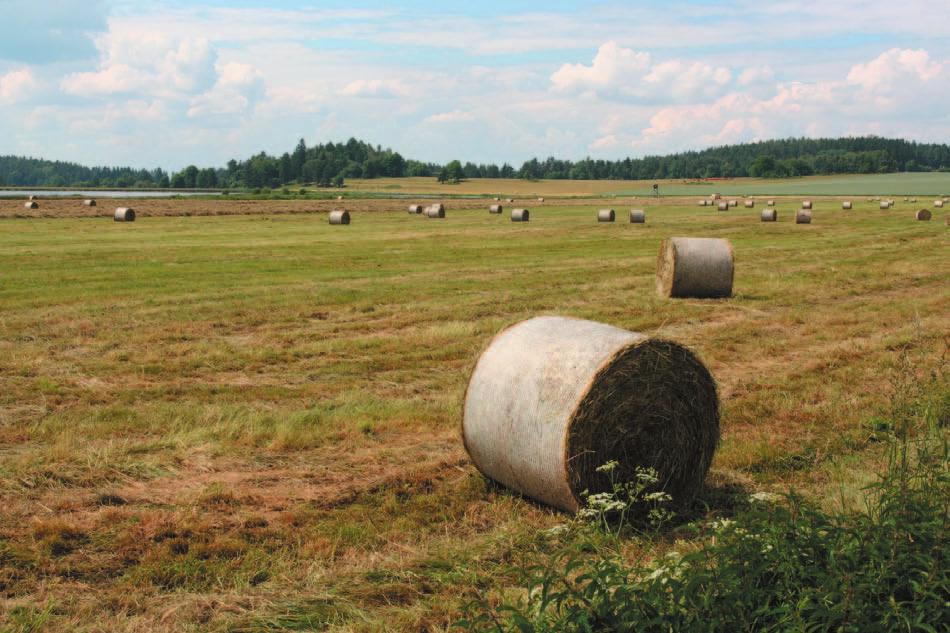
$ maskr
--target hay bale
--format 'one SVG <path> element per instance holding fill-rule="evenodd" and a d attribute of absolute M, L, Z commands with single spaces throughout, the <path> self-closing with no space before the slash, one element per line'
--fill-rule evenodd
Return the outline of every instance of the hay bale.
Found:
<path fill-rule="evenodd" d="M 345 210 L 341 210 L 332 210 L 329 215 L 329 225 L 350 225 L 350 214 Z"/>
<path fill-rule="evenodd" d="M 915 216 L 918 221 L 930 221 L 932 217 L 931 212 L 927 209 L 921 209 L 917 211 Z"/>
<path fill-rule="evenodd" d="M 635 481 L 637 467 L 655 468 L 659 476 L 659 487 L 670 494 L 676 504 L 687 504 L 701 488 L 720 438 L 719 405 L 714 379 L 700 360 L 688 349 L 676 343 L 590 321 L 544 315 L 518 323 L 498 333 L 478 359 L 466 391 L 462 421 L 463 444 L 478 469 L 488 477 L 531 498 L 572 513 L 584 506 L 583 492 L 597 493 L 611 490 L 611 477 L 595 469 L 612 460 L 620 463 L 612 474 L 615 482 Z"/>
<path fill-rule="evenodd" d="M 942 208 L 944 205 L 944 204 L 943 200 L 935 200 L 933 204 L 934 204 L 934 206 L 938 208 Z"/>
<path fill-rule="evenodd" d="M 718 210 L 721 211 L 727 211 L 729 208 L 728 202 L 722 201 L 718 203 Z"/>
<path fill-rule="evenodd" d="M 25 202 L 24 207 L 27 209 L 38 209 L 39 207 L 38 203 L 32 200 Z"/>
<path fill-rule="evenodd" d="M 889 203 L 886 201 L 882 201 L 879 203 L 879 207 L 882 211 L 883 210 L 889 209 L 890 207 Z"/>
<path fill-rule="evenodd" d="M 413 204 L 408 207 L 408 212 L 411 214 L 423 214 L 423 206 L 418 204 Z"/>
<path fill-rule="evenodd" d="M 82 203 L 87 207 L 93 207 L 97 206 L 96 200 L 94 199 L 87 199 Z"/>
<path fill-rule="evenodd" d="M 703 207 L 707 206 L 708 201 L 706 199 L 702 199 L 698 201 L 698 206 Z"/>
<path fill-rule="evenodd" d="M 31 194 L 31 195 L 28 196 L 28 201 L 33 201 L 37 199 L 36 196 Z"/>
<path fill-rule="evenodd" d="M 115 208 L 114 215 L 114 221 L 119 222 L 130 222 L 135 221 L 136 215 L 134 209 L 126 207 Z"/>
<path fill-rule="evenodd" d="M 600 209 L 597 214 L 597 222 L 615 222 L 615 213 L 614 209 Z"/>
<path fill-rule="evenodd" d="M 680 298 L 685 297 L 706 298 L 731 297 L 734 274 L 734 252 L 731 244 L 727 239 L 712 238 L 672 237 L 664 240 L 661 244 L 657 262 L 656 285 L 658 294 L 663 297 Z"/>
<path fill-rule="evenodd" d="M 910 201 L 912 203 L 917 203 L 917 198 L 911 198 Z"/>
<path fill-rule="evenodd" d="M 755 201 L 753 200 L 746 200 L 744 203 L 745 208 L 754 208 L 755 206 Z"/>
<path fill-rule="evenodd" d="M 852 208 L 852 202 L 850 201 L 843 201 L 842 204 L 842 209 L 845 210 L 851 210 Z"/>
<path fill-rule="evenodd" d="M 645 211 L 642 209 L 630 209 L 630 223 L 645 223 Z"/>
<path fill-rule="evenodd" d="M 813 206 L 811 201 L 810 200 L 806 200 L 802 202 L 802 209 L 807 210 L 811 210 Z"/>
<path fill-rule="evenodd" d="M 490 205 L 489 210 L 490 214 L 499 214 L 503 213 L 503 206 L 499 204 L 493 204 L 495 205 Z"/>
<path fill-rule="evenodd" d="M 544 197 L 538 197 L 537 201 L 543 203 L 545 201 Z"/>
<path fill-rule="evenodd" d="M 506 201 L 508 203 L 513 203 L 514 201 L 514 199 L 512 198 L 507 198 Z"/>
<path fill-rule="evenodd" d="M 424 213 L 427 218 L 445 218 L 445 209 L 443 203 L 437 203 L 427 207 Z"/>
<path fill-rule="evenodd" d="M 342 195 L 338 195 L 336 198 L 337 201 L 341 201 L 343 200 L 343 196 Z"/>
<path fill-rule="evenodd" d="M 719 193 L 716 193 L 712 194 L 712 199 L 715 200 L 719 200 L 721 199 L 721 195 Z"/>
<path fill-rule="evenodd" d="M 738 201 L 736 200 L 731 200 L 728 202 L 729 206 L 734 208 L 738 206 Z"/>
<path fill-rule="evenodd" d="M 766 208 L 761 213 L 761 222 L 777 222 L 777 210 L 773 208 Z"/>
<path fill-rule="evenodd" d="M 812 212 L 807 209 L 800 209 L 796 212 L 796 216 L 795 220 L 796 224 L 810 224 L 812 219 Z"/>
<path fill-rule="evenodd" d="M 528 209 L 519 208 L 517 209 L 513 209 L 511 213 L 511 222 L 528 222 L 529 220 L 530 214 Z"/>
<path fill-rule="evenodd" d="M 767 202 L 767 206 L 772 207 L 776 206 L 775 205 L 775 200 L 768 200 Z"/>

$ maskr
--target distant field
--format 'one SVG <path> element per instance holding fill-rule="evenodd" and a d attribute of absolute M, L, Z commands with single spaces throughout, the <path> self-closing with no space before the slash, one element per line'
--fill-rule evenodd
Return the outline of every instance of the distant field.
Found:
<path fill-rule="evenodd" d="M 356 209 L 349 227 L 329 227 L 324 214 L 277 200 L 249 215 L 202 216 L 203 201 L 153 201 L 155 215 L 196 214 L 191 217 L 143 217 L 130 225 L 95 217 L 0 219 L 0 611 L 0 631 L 444 631 L 475 596 L 519 585 L 510 565 L 529 563 L 539 547 L 537 531 L 561 524 L 565 517 L 486 482 L 466 458 L 458 433 L 464 389 L 478 353 L 501 327 L 538 314 L 574 315 L 677 340 L 695 349 L 720 383 L 724 438 L 696 516 L 724 516 L 752 491 L 797 489 L 830 505 L 853 502 L 882 459 L 874 423 L 902 376 L 924 377 L 946 352 L 950 309 L 950 233 L 941 208 L 930 222 L 915 222 L 909 203 L 885 212 L 860 199 L 851 213 L 826 200 L 816 205 L 813 225 L 794 225 L 786 203 L 776 224 L 759 223 L 760 208 L 719 212 L 684 203 L 648 207 L 647 225 L 595 223 L 596 204 L 532 205 L 531 223 L 519 225 L 485 211 L 451 209 L 443 221 L 408 215 L 401 202 Z M 654 293 L 655 260 L 660 240 L 675 234 L 730 238 L 736 251 L 736 296 L 727 300 L 659 300 Z M 474 181 L 445 191 L 489 189 L 519 194 L 588 195 L 625 186 L 617 183 L 542 183 Z M 936 186 L 947 175 L 839 179 L 865 187 Z M 715 186 L 724 193 L 760 186 L 753 180 Z M 806 179 L 786 186 L 835 187 L 833 179 Z M 415 191 L 425 181 L 395 181 Z M 215 201 L 213 212 L 228 213 L 228 203 Z"/>

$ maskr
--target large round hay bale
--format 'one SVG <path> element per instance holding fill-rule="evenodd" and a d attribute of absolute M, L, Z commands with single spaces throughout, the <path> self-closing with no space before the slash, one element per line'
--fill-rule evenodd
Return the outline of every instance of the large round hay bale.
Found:
<path fill-rule="evenodd" d="M 879 203 L 879 207 L 881 210 L 885 210 L 890 208 L 890 205 L 888 201 L 882 201 Z"/>
<path fill-rule="evenodd" d="M 935 200 L 933 204 L 934 204 L 934 206 L 938 208 L 942 208 L 944 205 L 944 204 L 943 200 Z"/>
<path fill-rule="evenodd" d="M 329 224 L 334 225 L 350 225 L 350 215 L 348 211 L 344 210 L 332 210 L 329 215 Z"/>
<path fill-rule="evenodd" d="M 806 200 L 802 202 L 802 209 L 809 210 L 811 210 L 813 205 L 811 201 L 810 200 Z"/>
<path fill-rule="evenodd" d="M 812 219 L 812 212 L 807 209 L 799 209 L 796 213 L 796 219 L 795 217 L 796 224 L 810 224 Z"/>
<path fill-rule="evenodd" d="M 614 209 L 600 209 L 597 214 L 597 222 L 615 222 L 615 213 Z"/>
<path fill-rule="evenodd" d="M 97 206 L 97 203 L 95 199 L 87 199 L 82 203 L 87 207 L 93 207 Z"/>
<path fill-rule="evenodd" d="M 513 203 L 514 201 L 514 199 L 512 198 L 507 198 L 506 201 L 508 203 Z"/>
<path fill-rule="evenodd" d="M 28 200 L 23 206 L 27 209 L 38 209 L 39 207 L 38 203 L 37 202 L 33 200 Z"/>
<path fill-rule="evenodd" d="M 773 208 L 766 208 L 761 213 L 761 222 L 777 222 L 777 210 Z"/>
<path fill-rule="evenodd" d="M 489 210 L 490 214 L 499 214 L 503 213 L 503 206 L 499 204 L 492 204 L 494 205 L 490 205 Z"/>
<path fill-rule="evenodd" d="M 734 199 L 733 200 L 729 200 L 728 205 L 729 203 L 729 207 L 733 207 L 734 208 L 738 206 L 738 201 Z"/>
<path fill-rule="evenodd" d="M 704 207 L 707 206 L 708 201 L 706 199 L 702 199 L 698 201 L 698 206 Z"/>
<path fill-rule="evenodd" d="M 932 216 L 931 212 L 927 209 L 921 209 L 917 211 L 915 216 L 918 221 L 927 221 L 931 220 Z"/>
<path fill-rule="evenodd" d="M 419 204 L 413 204 L 408 207 L 408 212 L 411 214 L 423 214 L 423 206 Z"/>
<path fill-rule="evenodd" d="M 726 211 L 730 208 L 728 203 L 724 201 L 720 201 L 718 204 L 718 211 Z"/>
<path fill-rule="evenodd" d="M 511 222 L 529 222 L 530 214 L 528 209 L 519 208 L 517 209 L 513 209 L 511 213 Z"/>
<path fill-rule="evenodd" d="M 136 215 L 134 209 L 126 207 L 115 208 L 114 215 L 114 221 L 119 222 L 130 222 L 135 221 Z"/>
<path fill-rule="evenodd" d="M 645 211 L 642 209 L 631 209 L 629 217 L 630 217 L 630 223 L 645 223 Z"/>
<path fill-rule="evenodd" d="M 539 202 L 543 202 L 545 201 L 544 197 L 538 197 L 537 200 Z"/>
<path fill-rule="evenodd" d="M 712 199 L 715 200 L 719 200 L 721 199 L 721 195 L 719 193 L 716 193 L 712 194 Z"/>
<path fill-rule="evenodd" d="M 732 293 L 734 273 L 734 252 L 731 244 L 727 239 L 713 238 L 674 237 L 662 240 L 657 261 L 656 286 L 658 294 L 663 297 L 680 298 L 686 297 L 705 298 L 729 297 Z"/>
<path fill-rule="evenodd" d="M 477 468 L 488 477 L 531 498 L 573 513 L 584 506 L 584 490 L 591 494 L 612 491 L 612 481 L 635 481 L 637 468 L 655 468 L 659 477 L 658 487 L 672 495 L 674 503 L 687 504 L 699 490 L 708 471 L 719 440 L 719 403 L 714 379 L 700 360 L 688 349 L 676 343 L 590 321 L 546 315 L 518 323 L 497 334 L 477 361 L 466 391 L 462 422 L 463 443 Z M 611 461 L 619 462 L 612 474 L 597 472 L 597 468 Z"/>
<path fill-rule="evenodd" d="M 850 201 L 843 201 L 842 204 L 842 209 L 845 210 L 851 210 L 852 208 L 852 202 Z"/>
<path fill-rule="evenodd" d="M 753 200 L 746 200 L 744 203 L 745 208 L 754 208 L 755 206 L 755 201 Z"/>
<path fill-rule="evenodd" d="M 767 202 L 767 206 L 771 207 L 775 206 L 775 200 L 768 200 Z"/>
<path fill-rule="evenodd" d="M 437 203 L 427 207 L 424 213 L 427 218 L 445 218 L 445 209 L 443 203 Z"/>

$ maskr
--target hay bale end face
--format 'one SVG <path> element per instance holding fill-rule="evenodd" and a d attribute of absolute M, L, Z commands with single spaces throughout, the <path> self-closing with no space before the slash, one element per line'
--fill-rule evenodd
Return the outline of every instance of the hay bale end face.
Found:
<path fill-rule="evenodd" d="M 25 202 L 24 207 L 27 209 L 38 209 L 39 205 L 34 201 L 32 200 Z"/>
<path fill-rule="evenodd" d="M 813 205 L 811 201 L 810 200 L 806 200 L 802 202 L 802 209 L 809 210 L 811 210 Z"/>
<path fill-rule="evenodd" d="M 614 209 L 600 209 L 597 214 L 597 222 L 615 222 L 615 213 Z"/>
<path fill-rule="evenodd" d="M 810 210 L 804 209 L 799 209 L 796 214 L 796 224 L 810 224 L 812 219 L 812 214 Z"/>
<path fill-rule="evenodd" d="M 879 204 L 879 208 L 882 210 L 886 210 L 890 208 L 890 204 L 886 201 L 881 201 Z"/>
<path fill-rule="evenodd" d="M 424 213 L 427 218 L 445 218 L 445 210 L 444 205 L 440 203 L 436 203 L 426 208 Z"/>
<path fill-rule="evenodd" d="M 761 222 L 777 222 L 777 210 L 773 208 L 766 208 L 761 213 Z"/>
<path fill-rule="evenodd" d="M 423 214 L 423 206 L 418 204 L 413 204 L 408 207 L 408 212 L 411 214 Z"/>
<path fill-rule="evenodd" d="M 96 200 L 92 199 L 87 199 L 82 203 L 87 207 L 93 207 L 97 206 Z"/>
<path fill-rule="evenodd" d="M 734 276 L 734 252 L 731 244 L 727 239 L 712 238 L 672 237 L 661 242 L 657 263 L 656 280 L 657 293 L 662 297 L 677 298 L 693 297 L 698 298 L 718 298 L 731 296 Z"/>
<path fill-rule="evenodd" d="M 135 221 L 136 217 L 134 209 L 125 207 L 115 208 L 114 217 L 114 221 L 119 222 L 130 222 Z"/>
<path fill-rule="evenodd" d="M 645 223 L 645 211 L 642 209 L 631 209 L 629 219 L 630 217 L 630 223 Z"/>
<path fill-rule="evenodd" d="M 463 409 L 462 430 L 465 447 L 479 471 L 490 478 L 536 500 L 573 513 L 584 506 L 583 492 L 597 493 L 611 490 L 611 476 L 595 469 L 613 460 L 620 463 L 612 475 L 617 482 L 634 481 L 637 467 L 655 468 L 659 476 L 659 487 L 669 493 L 677 504 L 687 504 L 701 488 L 719 441 L 719 406 L 715 383 L 707 368 L 690 350 L 678 344 L 594 322 L 545 315 L 524 321 L 500 332 L 480 356 L 469 381 Z"/>
<path fill-rule="evenodd" d="M 348 211 L 344 210 L 332 210 L 329 215 L 329 225 L 350 225 L 350 215 Z"/>
<path fill-rule="evenodd" d="M 726 211 L 730 208 L 729 207 L 728 203 L 723 201 L 718 203 L 718 210 L 721 211 Z"/>
<path fill-rule="evenodd" d="M 513 209 L 511 213 L 511 222 L 528 222 L 529 220 L 530 214 L 528 209 L 518 208 L 520 209 Z"/>
<path fill-rule="evenodd" d="M 843 201 L 842 204 L 842 209 L 845 210 L 851 210 L 852 208 L 852 202 L 850 201 Z"/>
<path fill-rule="evenodd" d="M 917 211 L 915 216 L 918 221 L 930 221 L 932 217 L 931 212 L 927 209 L 921 209 Z"/>
<path fill-rule="evenodd" d="M 753 200 L 746 200 L 744 203 L 745 208 L 754 208 L 755 206 L 755 201 Z"/>
<path fill-rule="evenodd" d="M 503 213 L 503 206 L 499 204 L 492 204 L 494 205 L 490 205 L 489 210 L 490 214 L 499 214 Z"/>

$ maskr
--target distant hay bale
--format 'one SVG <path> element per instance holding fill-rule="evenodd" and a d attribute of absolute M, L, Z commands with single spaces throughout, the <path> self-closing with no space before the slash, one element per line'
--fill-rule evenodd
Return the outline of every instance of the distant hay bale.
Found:
<path fill-rule="evenodd" d="M 944 205 L 944 204 L 943 200 L 935 200 L 933 204 L 934 204 L 934 206 L 938 208 L 942 208 Z"/>
<path fill-rule="evenodd" d="M 698 201 L 698 206 L 704 207 L 707 206 L 708 202 L 706 199 L 702 199 Z"/>
<path fill-rule="evenodd" d="M 418 204 L 413 204 L 408 207 L 408 212 L 411 214 L 422 214 L 424 209 L 422 205 Z"/>
<path fill-rule="evenodd" d="M 811 201 L 810 200 L 806 200 L 802 202 L 802 209 L 809 210 L 811 210 L 813 206 Z"/>
<path fill-rule="evenodd" d="M 889 209 L 890 205 L 888 201 L 880 201 L 879 205 L 879 209 L 884 210 Z"/>
<path fill-rule="evenodd" d="M 734 252 L 731 244 L 727 239 L 712 238 L 673 237 L 664 240 L 661 244 L 657 261 L 656 286 L 658 294 L 663 297 L 678 298 L 690 297 L 701 298 L 731 297 L 734 274 Z"/>
<path fill-rule="evenodd" d="M 761 213 L 761 222 L 777 222 L 777 210 L 773 208 L 765 208 Z"/>
<path fill-rule="evenodd" d="M 494 205 L 490 205 L 489 210 L 490 214 L 499 214 L 503 213 L 503 206 L 499 204 L 492 204 Z"/>
<path fill-rule="evenodd" d="M 768 200 L 767 202 L 767 206 L 771 207 L 775 206 L 775 200 Z"/>
<path fill-rule="evenodd" d="M 716 193 L 712 194 L 712 199 L 716 200 L 720 200 L 721 199 L 721 195 L 719 193 Z"/>
<path fill-rule="evenodd" d="M 517 209 L 513 209 L 511 213 L 511 222 L 529 222 L 530 214 L 528 209 L 519 208 Z"/>
<path fill-rule="evenodd" d="M 545 201 L 544 197 L 538 197 L 537 201 L 539 202 L 543 202 Z"/>
<path fill-rule="evenodd" d="M 27 209 L 38 209 L 39 207 L 38 203 L 37 202 L 33 200 L 28 200 L 23 206 Z"/>
<path fill-rule="evenodd" d="M 134 209 L 126 207 L 115 208 L 114 215 L 114 221 L 119 222 L 131 222 L 136 220 L 136 214 Z"/>
<path fill-rule="evenodd" d="M 744 203 L 745 208 L 754 208 L 755 206 L 755 201 L 753 200 L 746 200 Z"/>
<path fill-rule="evenodd" d="M 329 225 L 350 225 L 350 215 L 348 211 L 344 210 L 332 210 L 329 215 Z"/>
<path fill-rule="evenodd" d="M 852 208 L 852 202 L 850 201 L 843 201 L 841 206 L 843 210 L 851 210 Z"/>
<path fill-rule="evenodd" d="M 338 195 L 336 198 L 337 201 L 341 201 L 343 200 L 343 196 L 342 195 Z"/>
<path fill-rule="evenodd" d="M 645 211 L 642 209 L 630 209 L 630 223 L 645 223 Z"/>
<path fill-rule="evenodd" d="M 597 222 L 615 222 L 615 213 L 614 209 L 600 209 L 597 214 Z"/>
<path fill-rule="evenodd" d="M 730 208 L 728 203 L 724 201 L 720 201 L 718 204 L 718 210 L 721 211 L 726 211 Z"/>
<path fill-rule="evenodd" d="M 915 216 L 918 221 L 930 221 L 932 217 L 931 212 L 927 209 L 921 209 L 916 212 L 916 216 Z"/>
<path fill-rule="evenodd" d="M 500 201 L 500 198 L 498 197 L 494 197 L 493 200 L 496 201 Z"/>
<path fill-rule="evenodd" d="M 738 206 L 738 201 L 734 199 L 733 200 L 729 200 L 728 205 L 729 203 L 729 207 L 733 207 L 734 208 Z"/>
<path fill-rule="evenodd" d="M 876 200 L 872 197 L 869 197 L 865 200 L 868 202 L 872 202 Z"/>
<path fill-rule="evenodd" d="M 82 203 L 87 207 L 93 207 L 97 206 L 97 203 L 95 199 L 87 199 Z"/>
<path fill-rule="evenodd" d="M 506 201 L 508 203 L 513 203 L 514 201 L 514 199 L 512 198 L 507 198 Z"/>
<path fill-rule="evenodd" d="M 911 198 L 910 201 L 911 203 L 915 203 L 917 202 L 917 198 Z"/>
<path fill-rule="evenodd" d="M 463 407 L 462 428 L 464 444 L 476 467 L 486 476 L 526 496 L 572 513 L 585 506 L 584 493 L 611 492 L 613 482 L 636 481 L 637 468 L 653 468 L 659 476 L 658 487 L 672 496 L 676 505 L 687 505 L 699 491 L 708 472 L 720 438 L 719 405 L 715 381 L 700 359 L 683 345 L 595 322 L 556 316 L 539 316 L 514 325 L 498 333 L 480 356 L 470 378 Z M 611 461 L 619 462 L 612 473 L 597 472 L 598 468 Z"/>
<path fill-rule="evenodd" d="M 437 203 L 427 207 L 424 213 L 427 218 L 445 218 L 445 209 L 443 203 Z"/>
<path fill-rule="evenodd" d="M 796 224 L 810 224 L 812 220 L 812 212 L 807 209 L 799 209 L 796 214 L 796 219 L 795 217 Z"/>
<path fill-rule="evenodd" d="M 29 195 L 27 199 L 30 201 L 33 201 L 37 199 L 36 196 L 31 194 L 32 195 Z"/>

